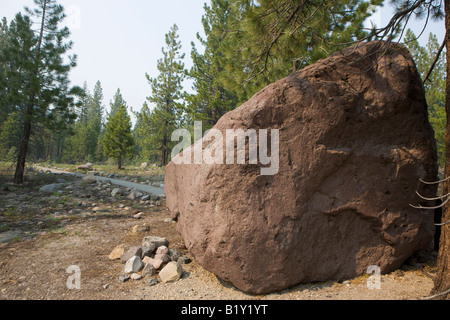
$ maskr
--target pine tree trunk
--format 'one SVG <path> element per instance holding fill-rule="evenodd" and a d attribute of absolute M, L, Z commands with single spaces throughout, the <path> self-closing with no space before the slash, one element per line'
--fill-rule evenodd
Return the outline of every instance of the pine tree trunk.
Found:
<path fill-rule="evenodd" d="M 26 161 L 26 157 L 28 152 L 29 142 L 31 136 L 32 118 L 33 110 L 33 106 L 29 105 L 27 108 L 26 120 L 24 124 L 24 130 L 20 148 L 19 151 L 14 178 L 14 184 L 23 184 L 24 180 L 24 174 Z"/>
<path fill-rule="evenodd" d="M 450 294 L 448 291 L 450 288 L 450 225 L 446 224 L 442 228 L 439 248 L 438 265 L 438 272 L 434 282 L 434 288 L 432 293 L 435 295 L 447 292 L 446 294 L 440 296 L 441 299 L 450 299 Z M 445 141 L 446 145 L 446 155 L 445 176 L 446 178 L 450 177 L 450 0 L 445 0 L 445 12 L 446 40 L 447 69 L 446 92 L 446 112 L 447 116 Z M 442 220 L 444 223 L 450 221 L 450 208 L 447 204 L 443 209 L 443 215 Z M 444 184 L 443 194 L 448 194 L 450 189 L 450 181 L 446 181 Z"/>
<path fill-rule="evenodd" d="M 122 168 L 122 160 L 120 157 L 118 160 L 118 169 L 121 170 Z"/>

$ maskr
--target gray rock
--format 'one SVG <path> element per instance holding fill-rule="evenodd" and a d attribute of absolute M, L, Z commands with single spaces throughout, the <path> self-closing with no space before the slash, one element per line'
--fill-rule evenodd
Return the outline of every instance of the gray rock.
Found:
<path fill-rule="evenodd" d="M 140 280 L 144 277 L 142 276 L 141 275 L 137 273 L 134 273 L 131 275 L 131 279 L 137 281 L 135 280 Z"/>
<path fill-rule="evenodd" d="M 130 280 L 130 276 L 128 275 L 123 275 L 119 277 L 119 281 L 123 283 L 128 282 L 126 281 Z"/>
<path fill-rule="evenodd" d="M 145 277 L 151 277 L 155 275 L 156 274 L 156 270 L 152 264 L 145 264 L 145 265 L 142 271 L 142 276 Z"/>
<path fill-rule="evenodd" d="M 140 257 L 136 256 L 134 256 L 126 262 L 124 270 L 124 273 L 129 274 L 139 272 L 144 266 L 142 261 Z"/>
<path fill-rule="evenodd" d="M 132 247 L 121 256 L 120 259 L 122 263 L 127 263 L 132 257 L 136 256 L 140 258 L 142 255 L 142 248 L 137 246 L 133 246 L 135 247 Z"/>
<path fill-rule="evenodd" d="M 181 254 L 178 250 L 172 249 L 169 252 L 169 256 L 171 257 L 172 261 L 176 261 L 176 263 L 181 256 Z M 180 264 L 182 264 L 181 262 Z"/>
<path fill-rule="evenodd" d="M 39 189 L 40 192 L 48 193 L 52 193 L 58 190 L 59 188 L 63 188 L 65 185 L 64 183 L 55 183 L 57 184 L 52 184 L 44 186 Z"/>
<path fill-rule="evenodd" d="M 144 201 L 146 201 L 150 200 L 151 196 L 149 195 L 146 195 L 142 196 L 141 200 Z"/>
<path fill-rule="evenodd" d="M 154 244 L 150 243 L 147 244 L 149 245 L 145 245 L 141 247 L 142 251 L 142 256 L 141 254 L 142 260 L 145 257 L 152 257 L 153 253 L 155 252 L 156 246 Z"/>
<path fill-rule="evenodd" d="M 128 196 L 128 199 L 133 200 L 138 199 L 136 198 L 142 197 L 143 194 L 140 191 L 136 190 L 132 190 Z"/>
<path fill-rule="evenodd" d="M 193 261 L 189 258 L 184 256 L 182 256 L 178 258 L 177 261 L 180 265 L 188 264 L 192 262 Z"/>
<path fill-rule="evenodd" d="M 169 243 L 168 239 L 159 237 L 151 236 L 149 237 L 145 237 L 143 240 L 142 246 L 152 247 L 153 244 L 155 247 L 156 248 L 163 246 L 169 247 Z"/>
<path fill-rule="evenodd" d="M 159 276 L 160 277 L 162 282 L 165 283 L 169 283 L 178 281 L 181 277 L 183 273 L 183 269 L 182 269 L 181 265 L 176 262 L 173 261 L 169 263 L 160 271 Z"/>
<path fill-rule="evenodd" d="M 153 286 L 158 284 L 159 283 L 158 279 L 154 278 L 152 279 L 150 279 L 146 281 L 147 285 L 149 286 Z"/>
<path fill-rule="evenodd" d="M 116 197 L 118 194 L 119 196 L 123 195 L 123 193 L 122 189 L 118 188 L 115 188 L 111 193 L 111 195 L 112 197 Z"/>
<path fill-rule="evenodd" d="M 93 175 L 89 175 L 82 178 L 84 179 L 81 179 L 85 182 L 90 183 L 92 184 L 97 183 L 97 178 Z"/>

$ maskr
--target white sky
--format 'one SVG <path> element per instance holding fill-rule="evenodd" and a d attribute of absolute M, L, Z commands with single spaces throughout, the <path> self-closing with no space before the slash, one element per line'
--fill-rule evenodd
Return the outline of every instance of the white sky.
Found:
<path fill-rule="evenodd" d="M 74 84 L 82 86 L 85 80 L 91 91 L 98 79 L 102 84 L 104 99 L 104 104 L 109 111 L 109 103 L 117 89 L 120 88 L 124 98 L 133 110 L 140 110 L 147 97 L 151 94 L 151 89 L 145 77 L 145 73 L 149 73 L 151 77 L 155 77 L 159 74 L 156 67 L 157 61 L 162 57 L 161 48 L 165 45 L 164 37 L 174 23 L 178 24 L 181 43 L 186 54 L 185 63 L 188 69 L 191 65 L 190 53 L 192 41 L 196 41 L 196 32 L 204 33 L 201 22 L 204 3 L 210 0 L 61 0 L 59 2 L 65 7 L 68 17 L 67 21 L 72 33 L 70 38 L 74 43 L 73 53 L 78 55 L 78 66 L 71 71 L 71 79 Z M 22 11 L 24 6 L 34 7 L 33 0 L 16 0 L 12 1 L 2 0 L 0 4 L 0 18 L 6 16 L 9 22 L 17 12 Z M 438 39 L 442 42 L 445 33 L 443 21 L 438 24 L 430 24 L 420 41 L 424 45 L 427 41 L 429 31 L 438 35 Z M 383 26 L 387 24 L 392 14 L 391 8 L 383 9 L 373 19 L 378 26 Z M 413 20 L 409 24 L 416 34 L 420 33 L 423 22 Z M 185 90 L 191 89 L 191 83 L 185 82 Z"/>

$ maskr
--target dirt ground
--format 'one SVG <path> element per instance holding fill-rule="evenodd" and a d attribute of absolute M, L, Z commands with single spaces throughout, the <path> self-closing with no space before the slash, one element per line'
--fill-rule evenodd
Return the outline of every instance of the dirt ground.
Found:
<path fill-rule="evenodd" d="M 78 179 L 34 172 L 28 176 L 25 185 L 20 187 L 9 183 L 11 177 L 0 174 L 0 300 L 219 300 L 419 300 L 430 295 L 436 270 L 436 253 L 431 254 L 427 260 L 412 260 L 394 273 L 381 276 L 381 289 L 368 289 L 368 275 L 344 282 L 330 282 L 299 285 L 284 291 L 260 296 L 249 295 L 222 281 L 199 266 L 188 252 L 170 217 L 168 210 L 164 207 L 122 197 L 117 199 L 105 194 L 98 185 L 90 185 Z M 177 249 L 194 261 L 183 267 L 184 273 L 181 280 L 175 283 L 148 286 L 146 279 L 121 283 L 118 278 L 123 274 L 123 265 L 118 261 L 110 261 L 108 256 L 117 245 L 136 246 L 141 245 L 143 237 L 152 235 L 169 238 L 171 249 Z M 66 284 L 71 274 L 66 271 L 71 266 L 78 266 L 81 271 L 81 289 L 69 289 Z M 39 192 L 41 186 L 57 182 L 62 178 L 67 181 L 63 188 L 50 194 Z M 151 231 L 137 234 L 131 233 L 132 227 L 147 223 Z M 142 219 L 138 220 L 133 215 L 143 211 Z"/>

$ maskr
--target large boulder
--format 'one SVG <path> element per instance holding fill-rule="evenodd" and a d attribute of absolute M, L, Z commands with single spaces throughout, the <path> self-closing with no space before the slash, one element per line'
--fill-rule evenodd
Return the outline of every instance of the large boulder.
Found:
<path fill-rule="evenodd" d="M 429 123 L 423 85 L 410 54 L 403 46 L 394 44 L 386 51 L 384 42 L 372 42 L 348 48 L 268 86 L 239 108 L 225 115 L 215 127 L 225 136 L 227 129 L 260 129 L 279 130 L 279 170 L 274 175 L 263 175 L 261 161 L 256 164 L 169 164 L 166 170 L 166 185 L 167 205 L 189 250 L 203 267 L 243 291 L 260 294 L 281 290 L 300 283 L 349 279 L 365 273 L 372 264 L 380 267 L 382 273 L 389 273 L 401 266 L 406 259 L 429 243 L 434 236 L 433 212 L 411 208 L 410 204 L 433 205 L 420 200 L 415 191 L 432 198 L 436 193 L 436 186 L 423 185 L 418 179 L 433 180 L 437 177 L 437 155 L 433 131 Z M 202 142 L 204 151 L 213 141 L 205 138 Z"/>

